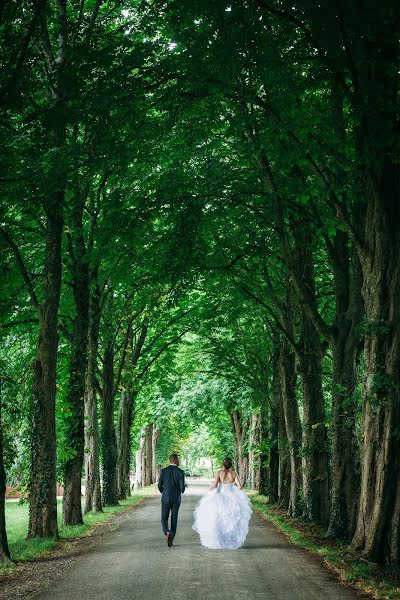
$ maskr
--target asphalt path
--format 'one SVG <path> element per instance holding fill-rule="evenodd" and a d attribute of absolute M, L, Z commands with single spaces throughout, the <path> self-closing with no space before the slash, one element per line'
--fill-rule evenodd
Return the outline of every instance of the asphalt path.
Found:
<path fill-rule="evenodd" d="M 284 536 L 256 515 L 252 516 L 249 534 L 244 547 L 238 550 L 208 550 L 200 545 L 197 534 L 192 531 L 193 511 L 200 497 L 208 488 L 207 482 L 189 479 L 189 486 L 183 498 L 179 516 L 178 531 L 172 548 L 168 548 L 160 527 L 160 497 L 152 498 L 130 515 L 120 528 L 102 538 L 100 543 L 74 563 L 72 567 L 36 598 L 42 600 L 273 600 L 353 600 L 361 596 L 340 584 L 334 575 L 324 568 L 317 559 L 289 543 Z"/>

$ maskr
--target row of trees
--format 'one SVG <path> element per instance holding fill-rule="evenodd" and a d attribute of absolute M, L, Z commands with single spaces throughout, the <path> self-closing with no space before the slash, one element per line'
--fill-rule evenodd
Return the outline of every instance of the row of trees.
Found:
<path fill-rule="evenodd" d="M 242 291 L 265 308 L 267 315 L 282 333 L 280 370 L 291 471 L 290 511 L 296 512 L 301 432 L 293 398 L 295 367 L 297 363 L 303 394 L 303 446 L 309 479 L 303 492 L 308 513 L 324 521 L 327 515 L 328 482 L 326 476 L 328 461 L 326 429 L 315 425 L 324 422 L 326 411 L 322 383 L 322 356 L 328 353 L 332 361 L 332 476 L 329 533 L 352 539 L 354 547 L 370 559 L 399 562 L 399 462 L 398 447 L 399 417 L 399 321 L 397 312 L 399 292 L 398 165 L 398 75 L 393 67 L 399 51 L 398 33 L 399 9 L 394 1 L 378 7 L 372 2 L 363 7 L 302 2 L 295 7 L 258 1 L 215 9 L 213 3 L 194 3 L 192 12 L 176 2 L 167 29 L 173 32 L 179 53 L 168 67 L 175 76 L 177 89 L 196 104 L 203 126 L 214 133 L 203 138 L 212 156 L 219 136 L 223 137 L 219 156 L 227 170 L 217 169 L 220 198 L 227 199 L 214 210 L 228 209 L 233 229 L 239 229 L 239 218 L 253 221 L 246 249 L 246 225 L 240 224 L 240 235 L 230 247 L 225 240 L 226 263 Z M 360 366 L 363 374 L 361 424 L 358 418 L 357 385 Z M 325 294 L 333 293 L 330 312 L 323 299 Z M 193 136 L 194 121 L 186 117 Z M 322 268 L 330 271 L 322 280 Z M 296 318 L 295 305 L 301 306 Z"/>
<path fill-rule="evenodd" d="M 131 429 L 136 397 L 154 364 L 175 345 L 187 330 L 191 308 L 178 304 L 181 286 L 179 270 L 168 264 L 172 249 L 167 233 L 175 222 L 163 218 L 167 208 L 154 193 L 154 175 L 157 171 L 149 141 L 165 123 L 152 107 L 150 85 L 135 79 L 136 64 L 147 60 L 141 33 L 128 37 L 119 8 L 100 1 L 73 7 L 62 1 L 2 6 L 2 44 L 8 53 L 2 75 L 2 145 L 8 150 L 2 157 L 1 241 L 4 282 L 1 303 L 2 325 L 2 395 L 11 451 L 3 457 L 7 465 L 13 465 L 19 483 L 27 484 L 30 509 L 28 537 L 57 536 L 56 480 L 64 483 L 63 521 L 66 526 L 82 523 L 81 484 L 83 466 L 86 478 L 84 512 L 116 503 L 130 493 Z M 2 507 L 2 559 L 9 557 Z M 18 423 L 12 424 L 16 408 L 15 396 L 21 404 Z M 147 117 L 146 131 L 140 131 L 140 123 Z"/>
<path fill-rule="evenodd" d="M 371 560 L 398 563 L 400 554 L 399 368 L 400 354 L 399 308 L 400 270 L 397 73 L 399 8 L 396 2 L 356 4 L 301 2 L 297 4 L 253 0 L 225 5 L 206 0 L 190 3 L 173 0 L 154 4 L 85 2 L 79 6 L 44 1 L 4 7 L 3 43 L 9 49 L 2 75 L 1 137 L 9 153 L 2 158 L 1 240 L 7 293 L 1 297 L 3 356 L 12 358 L 4 368 L 5 410 L 11 415 L 13 394 L 31 390 L 20 413 L 29 417 L 30 469 L 30 536 L 57 535 L 55 487 L 57 468 L 65 487 L 63 514 L 65 523 L 80 523 L 80 479 L 86 450 L 86 510 L 101 508 L 99 458 L 101 454 L 103 503 L 112 503 L 128 492 L 131 438 L 138 443 L 138 472 L 143 483 L 154 479 L 157 451 L 187 437 L 190 427 L 205 422 L 212 436 L 215 458 L 234 450 L 241 477 L 287 507 L 290 512 L 326 526 L 330 535 L 352 540 L 352 547 Z M 15 431 L 18 444 L 26 444 L 27 430 Z"/>

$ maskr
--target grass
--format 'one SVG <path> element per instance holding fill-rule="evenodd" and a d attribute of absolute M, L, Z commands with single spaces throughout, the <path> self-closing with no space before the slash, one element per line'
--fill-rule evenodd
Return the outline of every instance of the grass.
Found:
<path fill-rule="evenodd" d="M 36 538 L 25 540 L 27 534 L 29 513 L 29 505 L 27 502 L 21 505 L 17 502 L 13 501 L 6 501 L 6 522 L 8 539 L 12 560 L 16 562 L 25 561 L 50 552 L 54 549 L 57 544 L 57 540 L 51 539 Z M 58 519 L 60 539 L 65 540 L 81 537 L 89 534 L 95 525 L 108 521 L 117 513 L 122 512 L 139 503 L 146 497 L 153 493 L 153 487 L 149 487 L 134 493 L 131 497 L 120 501 L 118 506 L 104 508 L 102 513 L 87 513 L 84 517 L 84 524 L 73 526 L 62 526 L 62 502 L 60 498 L 58 501 Z M 9 567 L 2 567 L 0 571 L 9 569 Z"/>
<path fill-rule="evenodd" d="M 291 542 L 323 558 L 327 566 L 337 572 L 343 582 L 349 583 L 378 599 L 400 599 L 400 569 L 379 566 L 362 560 L 349 552 L 347 545 L 332 541 L 324 537 L 326 533 L 321 528 L 290 517 L 284 511 L 269 504 L 267 497 L 254 493 L 249 493 L 254 510 L 267 520 L 271 522 L 282 532 L 286 535 Z"/>

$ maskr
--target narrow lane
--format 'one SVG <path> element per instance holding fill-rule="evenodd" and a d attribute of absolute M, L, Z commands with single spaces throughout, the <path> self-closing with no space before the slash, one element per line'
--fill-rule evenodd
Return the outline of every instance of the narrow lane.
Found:
<path fill-rule="evenodd" d="M 317 561 L 286 541 L 273 527 L 266 524 L 257 516 L 253 515 L 248 538 L 245 547 L 239 550 L 218 551 L 205 549 L 199 545 L 197 535 L 191 530 L 193 510 L 200 496 L 207 491 L 207 482 L 191 481 L 183 500 L 179 516 L 178 533 L 172 549 L 168 548 L 160 526 L 160 500 L 156 497 L 152 498 L 129 517 L 119 530 L 105 537 L 100 544 L 77 561 L 69 571 L 37 597 L 41 600 L 156 600 L 162 599 L 179 600 L 352 600 L 360 597 L 339 584 L 332 574 L 319 565 Z"/>

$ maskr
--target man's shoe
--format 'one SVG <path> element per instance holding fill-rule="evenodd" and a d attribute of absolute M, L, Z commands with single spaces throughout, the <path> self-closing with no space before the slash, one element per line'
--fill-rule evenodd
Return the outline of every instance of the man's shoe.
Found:
<path fill-rule="evenodd" d="M 167 541 L 168 547 L 172 547 L 173 543 L 173 539 L 171 534 L 170 532 L 167 536 Z"/>

